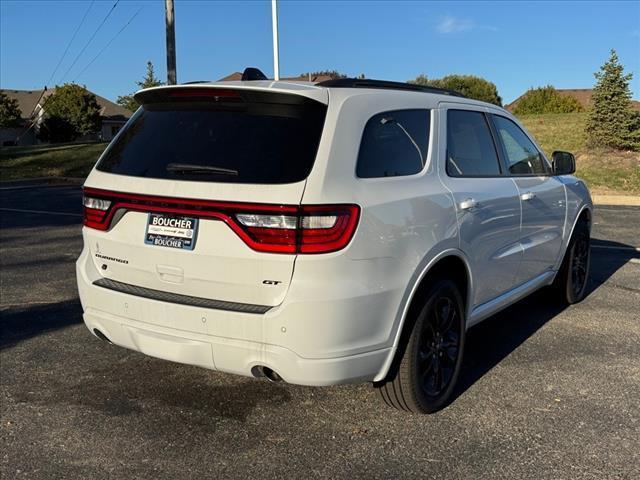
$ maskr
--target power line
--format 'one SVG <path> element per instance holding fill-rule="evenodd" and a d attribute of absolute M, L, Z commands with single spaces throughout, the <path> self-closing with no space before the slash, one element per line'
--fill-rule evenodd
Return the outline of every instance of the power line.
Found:
<path fill-rule="evenodd" d="M 45 85 L 49 85 L 53 79 L 58 70 L 70 47 L 77 35 L 94 3 L 96 0 L 92 0 L 83 17 L 80 23 L 73 34 L 57 64 L 56 65 L 54 70 L 49 79 Z"/>
<path fill-rule="evenodd" d="M 87 42 L 78 54 L 63 76 L 61 77 L 60 82 L 64 79 L 73 67 L 89 45 L 93 40 L 108 18 L 114 10 L 118 4 L 120 0 L 117 0 L 102 21 L 98 26 Z"/>
<path fill-rule="evenodd" d="M 84 68 L 80 73 L 76 75 L 72 82 L 74 82 L 92 65 L 95 61 L 110 45 L 130 23 L 131 23 L 144 7 L 140 7 L 127 22 L 107 43 L 98 53 Z"/>

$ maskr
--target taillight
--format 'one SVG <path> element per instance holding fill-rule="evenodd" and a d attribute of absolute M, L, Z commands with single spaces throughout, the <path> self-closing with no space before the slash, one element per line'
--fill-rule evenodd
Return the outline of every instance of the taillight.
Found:
<path fill-rule="evenodd" d="M 294 215 L 255 214 L 239 213 L 235 215 L 241 227 L 250 236 L 249 246 L 258 251 L 288 253 L 326 253 L 340 250 L 348 244 L 353 235 L 358 221 L 359 209 L 356 205 L 323 205 L 321 206 L 302 206 L 298 208 Z"/>
<path fill-rule="evenodd" d="M 112 203 L 111 200 L 100 198 L 90 197 L 84 194 L 83 199 L 84 214 L 83 217 L 83 225 L 100 230 L 106 230 L 108 226 L 105 221 L 107 214 Z"/>
<path fill-rule="evenodd" d="M 355 205 L 338 205 L 334 206 L 303 206 L 301 220 L 301 241 L 299 247 L 299 253 L 325 253 L 340 250 L 348 244 L 352 237 L 357 225 L 359 214 L 359 207 Z"/>
<path fill-rule="evenodd" d="M 235 215 L 242 232 L 238 232 L 245 242 L 252 248 L 259 251 L 278 253 L 296 253 L 296 247 L 298 232 L 298 217 L 295 215 L 282 215 L 247 213 L 239 213 Z M 248 237 L 247 239 L 240 233 L 245 233 Z"/>
<path fill-rule="evenodd" d="M 224 221 L 249 247 L 257 251 L 273 253 L 306 254 L 335 252 L 347 246 L 356 230 L 360 208 L 356 205 L 314 205 L 300 206 L 207 201 L 129 194 L 86 188 L 84 192 L 84 226 L 100 230 L 109 230 L 116 210 L 147 212 L 155 212 L 198 217 Z"/>

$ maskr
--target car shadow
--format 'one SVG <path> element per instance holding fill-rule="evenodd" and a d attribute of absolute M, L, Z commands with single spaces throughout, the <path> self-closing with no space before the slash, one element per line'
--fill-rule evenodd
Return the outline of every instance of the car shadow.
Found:
<path fill-rule="evenodd" d="M 0 308 L 0 350 L 12 347 L 20 342 L 29 338 L 78 323 L 82 322 L 82 309 L 78 300 L 74 299 L 56 303 L 13 306 Z"/>
<path fill-rule="evenodd" d="M 550 301 L 548 289 L 542 289 L 473 327 L 467 333 L 465 356 L 453 401 L 462 394 L 546 324 L 566 308 L 556 302 Z M 602 285 L 617 271 L 632 259 L 640 259 L 640 253 L 632 246 L 616 242 L 596 238 L 591 240 L 591 263 L 589 279 L 587 287 L 587 297 Z"/>
<path fill-rule="evenodd" d="M 596 239 L 592 239 L 591 243 L 592 247 L 591 265 L 590 272 L 590 281 L 587 288 L 587 296 L 603 284 L 623 265 L 631 260 L 640 258 L 640 251 L 637 251 L 635 247 L 618 242 L 608 240 Z"/>

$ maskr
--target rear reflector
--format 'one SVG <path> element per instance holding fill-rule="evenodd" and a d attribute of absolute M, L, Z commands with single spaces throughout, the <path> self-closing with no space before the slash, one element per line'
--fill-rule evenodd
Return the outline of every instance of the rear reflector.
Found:
<path fill-rule="evenodd" d="M 122 193 L 88 188 L 84 188 L 84 225 L 90 228 L 106 231 L 111 227 L 114 216 L 117 210 L 144 212 L 155 212 L 204 218 L 223 221 L 251 248 L 257 251 L 274 253 L 305 254 L 328 253 L 345 248 L 352 238 L 358 223 L 360 208 L 356 205 L 281 205 L 207 201 Z"/>

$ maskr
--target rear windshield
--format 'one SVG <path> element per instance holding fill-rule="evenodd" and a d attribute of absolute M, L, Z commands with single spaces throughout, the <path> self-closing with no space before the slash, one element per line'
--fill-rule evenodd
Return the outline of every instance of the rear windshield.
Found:
<path fill-rule="evenodd" d="M 294 183 L 303 180 L 308 176 L 314 164 L 326 112 L 326 105 L 298 96 L 268 93 L 242 93 L 227 91 L 219 97 L 210 96 L 213 89 L 203 90 L 201 97 L 191 92 L 182 98 L 174 93 L 175 98 L 152 96 L 134 115 L 125 129 L 110 146 L 97 166 L 98 170 L 111 173 L 138 177 L 198 181 L 268 184 Z"/>

